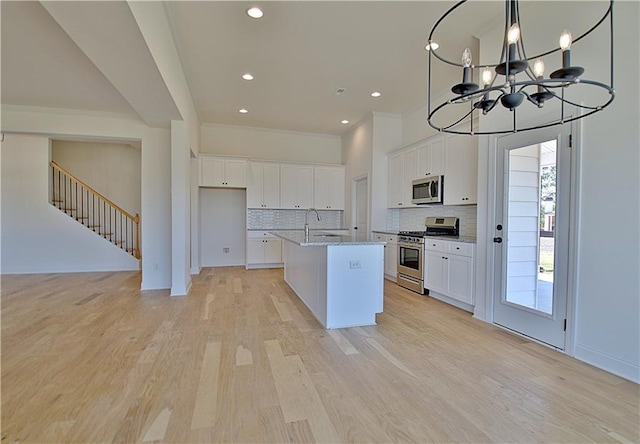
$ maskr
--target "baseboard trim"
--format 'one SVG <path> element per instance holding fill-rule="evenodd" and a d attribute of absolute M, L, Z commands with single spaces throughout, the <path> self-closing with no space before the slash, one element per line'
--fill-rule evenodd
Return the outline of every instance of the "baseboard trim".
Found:
<path fill-rule="evenodd" d="M 579 360 L 626 379 L 636 383 L 640 383 L 640 366 L 620 359 L 584 345 L 576 344 L 574 357 Z"/>

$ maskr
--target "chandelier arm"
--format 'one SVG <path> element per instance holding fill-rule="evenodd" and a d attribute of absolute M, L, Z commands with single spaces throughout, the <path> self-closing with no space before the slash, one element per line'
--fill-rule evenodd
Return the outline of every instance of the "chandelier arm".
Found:
<path fill-rule="evenodd" d="M 473 113 L 473 109 L 472 109 L 461 118 L 457 121 L 447 126 L 443 127 L 444 130 L 447 130 L 457 125 Z"/>

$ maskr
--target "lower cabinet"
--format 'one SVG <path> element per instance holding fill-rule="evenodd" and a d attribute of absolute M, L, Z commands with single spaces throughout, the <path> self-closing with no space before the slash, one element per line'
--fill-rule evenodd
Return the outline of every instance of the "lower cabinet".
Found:
<path fill-rule="evenodd" d="M 247 245 L 246 268 L 275 268 L 283 266 L 282 255 L 282 240 L 264 231 L 247 232 Z"/>
<path fill-rule="evenodd" d="M 468 243 L 432 240 L 427 239 L 425 243 L 425 265 L 424 286 L 431 292 L 435 292 L 469 305 L 474 305 L 474 244 Z"/>
<path fill-rule="evenodd" d="M 397 239 L 397 235 L 379 232 L 373 232 L 373 236 L 374 240 L 381 240 L 386 242 L 384 249 L 384 270 L 385 278 L 394 282 L 396 282 L 397 276 L 397 264 L 398 258 Z"/>

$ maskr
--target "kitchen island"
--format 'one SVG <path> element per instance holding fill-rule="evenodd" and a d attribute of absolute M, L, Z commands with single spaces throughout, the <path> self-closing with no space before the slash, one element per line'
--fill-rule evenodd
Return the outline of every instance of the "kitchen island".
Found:
<path fill-rule="evenodd" d="M 270 232 L 283 239 L 284 279 L 324 327 L 328 329 L 372 325 L 376 324 L 376 313 L 382 313 L 383 306 L 384 241 L 374 241 L 360 240 L 354 236 L 312 231 L 307 237 L 302 229 L 298 231 L 276 231 Z"/>

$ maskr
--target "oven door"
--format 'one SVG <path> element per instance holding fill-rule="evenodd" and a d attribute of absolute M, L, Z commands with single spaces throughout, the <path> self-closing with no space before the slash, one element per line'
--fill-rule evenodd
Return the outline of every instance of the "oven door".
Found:
<path fill-rule="evenodd" d="M 409 276 L 422 281 L 423 277 L 423 244 L 408 244 L 398 243 L 398 263 L 397 270 L 398 274 Z"/>

